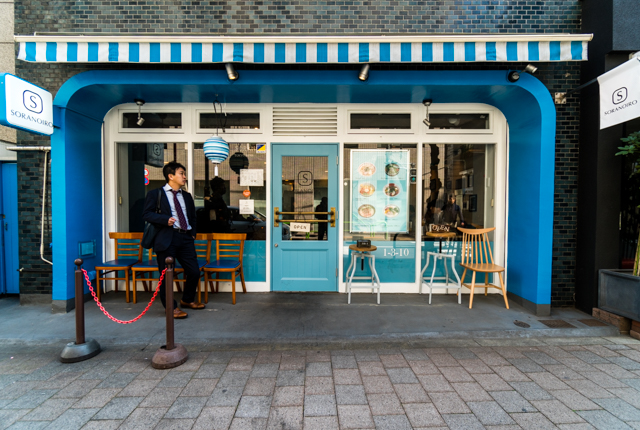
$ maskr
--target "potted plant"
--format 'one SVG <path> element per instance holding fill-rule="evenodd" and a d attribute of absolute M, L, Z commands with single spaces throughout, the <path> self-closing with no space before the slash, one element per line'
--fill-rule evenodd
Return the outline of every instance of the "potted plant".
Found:
<path fill-rule="evenodd" d="M 599 308 L 609 312 L 635 320 L 640 322 L 640 235 L 635 244 L 635 253 L 633 270 L 607 270 L 603 269 L 599 271 Z M 619 148 L 619 152 L 615 154 L 631 157 L 631 168 L 630 179 L 637 179 L 640 175 L 640 131 L 632 133 L 628 136 L 620 139 L 626 145 Z"/>

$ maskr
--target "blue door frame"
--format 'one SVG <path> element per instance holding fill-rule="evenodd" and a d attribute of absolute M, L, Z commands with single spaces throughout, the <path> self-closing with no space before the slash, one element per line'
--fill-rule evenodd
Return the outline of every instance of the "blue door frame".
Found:
<path fill-rule="evenodd" d="M 282 222 L 277 228 L 272 222 L 271 275 L 271 291 L 338 291 L 338 226 L 337 221 L 335 227 L 329 226 L 327 230 L 327 240 L 282 240 Z M 334 208 L 338 211 L 338 167 L 336 162 L 338 155 L 338 144 L 272 144 L 272 207 L 283 208 L 282 199 L 282 156 L 328 157 L 328 208 Z"/>
<path fill-rule="evenodd" d="M 0 163 L 1 189 L 0 241 L 2 248 L 0 254 L 0 294 L 19 294 L 19 276 L 18 245 L 17 174 L 17 163 L 11 163 Z"/>

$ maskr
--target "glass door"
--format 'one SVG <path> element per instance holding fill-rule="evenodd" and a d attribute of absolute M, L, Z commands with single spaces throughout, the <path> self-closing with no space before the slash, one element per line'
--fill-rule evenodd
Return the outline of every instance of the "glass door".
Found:
<path fill-rule="evenodd" d="M 338 171 L 337 167 L 338 144 L 301 145 L 297 144 L 273 144 L 272 161 L 272 210 L 274 221 L 271 226 L 273 242 L 271 255 L 272 291 L 338 291 L 338 260 L 337 256 L 338 246 L 337 216 L 338 210 Z"/>

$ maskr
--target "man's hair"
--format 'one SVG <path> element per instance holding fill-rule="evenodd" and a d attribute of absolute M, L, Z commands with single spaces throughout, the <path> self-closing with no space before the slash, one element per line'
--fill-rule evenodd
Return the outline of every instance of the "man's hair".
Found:
<path fill-rule="evenodd" d="M 181 168 L 186 171 L 186 168 L 181 164 L 175 161 L 172 161 L 163 166 L 163 175 L 167 183 L 169 182 L 169 175 L 175 175 L 177 170 Z"/>

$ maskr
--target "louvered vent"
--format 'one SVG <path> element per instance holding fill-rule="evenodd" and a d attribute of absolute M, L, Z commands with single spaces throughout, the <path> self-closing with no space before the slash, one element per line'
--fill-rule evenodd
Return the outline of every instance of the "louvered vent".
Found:
<path fill-rule="evenodd" d="M 337 136 L 337 107 L 333 106 L 316 107 L 304 106 L 296 106 L 294 107 L 273 107 L 273 134 L 277 136 L 295 136 L 308 135 Z"/>

